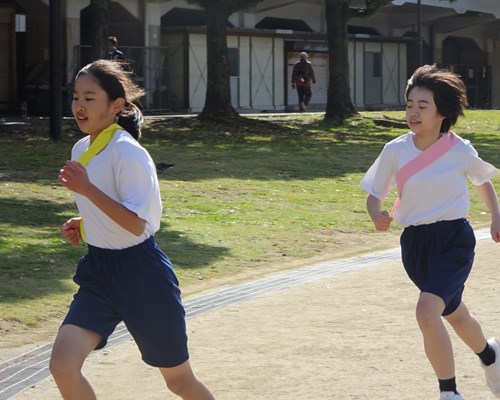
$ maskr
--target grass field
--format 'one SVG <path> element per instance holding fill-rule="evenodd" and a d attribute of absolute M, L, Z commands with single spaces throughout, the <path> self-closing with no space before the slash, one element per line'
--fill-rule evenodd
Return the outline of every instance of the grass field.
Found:
<path fill-rule="evenodd" d="M 250 117 L 245 125 L 206 125 L 193 118 L 149 118 L 142 142 L 157 162 L 173 163 L 174 167 L 159 173 L 164 209 L 161 229 L 156 239 L 172 260 L 186 295 L 229 283 L 327 258 L 340 258 L 387 247 L 396 247 L 400 230 L 395 226 L 386 234 L 376 233 L 365 210 L 365 194 L 357 187 L 361 178 L 387 141 L 408 131 L 375 125 L 371 119 L 383 113 L 366 112 L 336 127 L 324 123 L 321 115 L 304 115 L 290 114 Z M 65 220 L 77 214 L 72 195 L 57 182 L 58 171 L 70 154 L 71 146 L 81 137 L 72 120 L 64 121 L 63 140 L 54 143 L 48 139 L 48 121 L 32 119 L 29 125 L 0 131 L 0 348 L 46 337 L 64 315 L 75 287 L 72 278 L 76 264 L 85 251 L 84 244 L 73 248 L 59 236 L 60 227 Z M 483 158 L 494 165 L 500 166 L 500 111 L 468 111 L 454 131 L 470 140 Z M 472 190 L 471 222 L 478 227 L 488 226 L 487 209 Z M 402 112 L 384 112 L 385 116 L 403 119 Z M 392 205 L 394 194 L 388 201 L 387 208 Z"/>

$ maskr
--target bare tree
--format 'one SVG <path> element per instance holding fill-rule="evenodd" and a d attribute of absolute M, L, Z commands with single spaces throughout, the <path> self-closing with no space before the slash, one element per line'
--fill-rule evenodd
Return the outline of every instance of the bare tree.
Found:
<path fill-rule="evenodd" d="M 348 45 L 347 24 L 349 20 L 354 17 L 367 17 L 373 14 L 381 7 L 390 3 L 392 0 L 365 0 L 363 7 L 355 8 L 350 7 L 350 0 L 325 0 L 325 10 L 327 29 L 329 55 L 329 76 L 327 100 L 325 119 L 336 122 L 342 122 L 346 118 L 357 113 L 351 99 L 350 93 L 349 80 Z"/>
<path fill-rule="evenodd" d="M 229 77 L 228 54 L 226 29 L 229 16 L 235 12 L 252 7 L 263 0 L 188 0 L 188 3 L 196 4 L 205 10 L 207 15 L 207 88 L 204 108 L 200 114 L 200 119 L 217 120 L 222 120 L 238 116 L 231 103 Z"/>

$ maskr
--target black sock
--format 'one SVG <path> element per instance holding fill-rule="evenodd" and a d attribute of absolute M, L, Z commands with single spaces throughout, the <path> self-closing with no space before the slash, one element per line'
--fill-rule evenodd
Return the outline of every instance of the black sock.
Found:
<path fill-rule="evenodd" d="M 453 378 L 445 380 L 443 380 L 439 379 L 439 388 L 441 392 L 453 392 L 458 395 L 456 384 L 456 380 L 454 376 Z"/>
<path fill-rule="evenodd" d="M 484 365 L 487 366 L 492 365 L 496 360 L 496 356 L 495 352 L 491 346 L 487 343 L 485 348 L 482 352 L 478 353 L 477 354 L 481 360 Z"/>

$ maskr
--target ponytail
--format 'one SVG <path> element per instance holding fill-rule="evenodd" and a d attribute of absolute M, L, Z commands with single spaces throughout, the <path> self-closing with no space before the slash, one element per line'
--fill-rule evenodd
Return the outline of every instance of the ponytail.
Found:
<path fill-rule="evenodd" d="M 142 134 L 141 129 L 144 121 L 143 114 L 141 110 L 142 107 L 138 100 L 136 104 L 132 103 L 127 103 L 122 110 L 118 116 L 117 123 L 122 127 L 128 132 L 138 141 L 140 140 Z"/>

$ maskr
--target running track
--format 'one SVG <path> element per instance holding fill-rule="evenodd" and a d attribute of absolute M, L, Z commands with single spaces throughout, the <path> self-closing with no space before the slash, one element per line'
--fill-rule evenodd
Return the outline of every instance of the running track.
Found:
<path fill-rule="evenodd" d="M 400 259 L 400 250 L 397 248 L 342 260 L 328 262 L 298 269 L 201 295 L 187 299 L 184 303 L 187 318 L 192 318 L 201 314 L 278 291 L 282 289 L 313 281 L 336 274 L 360 269 L 381 264 L 385 261 L 394 261 Z M 0 400 L 6 400 L 13 399 L 18 394 L 50 376 L 48 368 L 48 363 L 52 347 L 52 341 L 33 349 L 12 359 L 0 362 Z M 106 349 L 130 339 L 131 337 L 125 326 L 121 323 L 109 339 Z M 490 237 L 488 228 L 476 232 L 477 239 L 482 240 Z"/>

